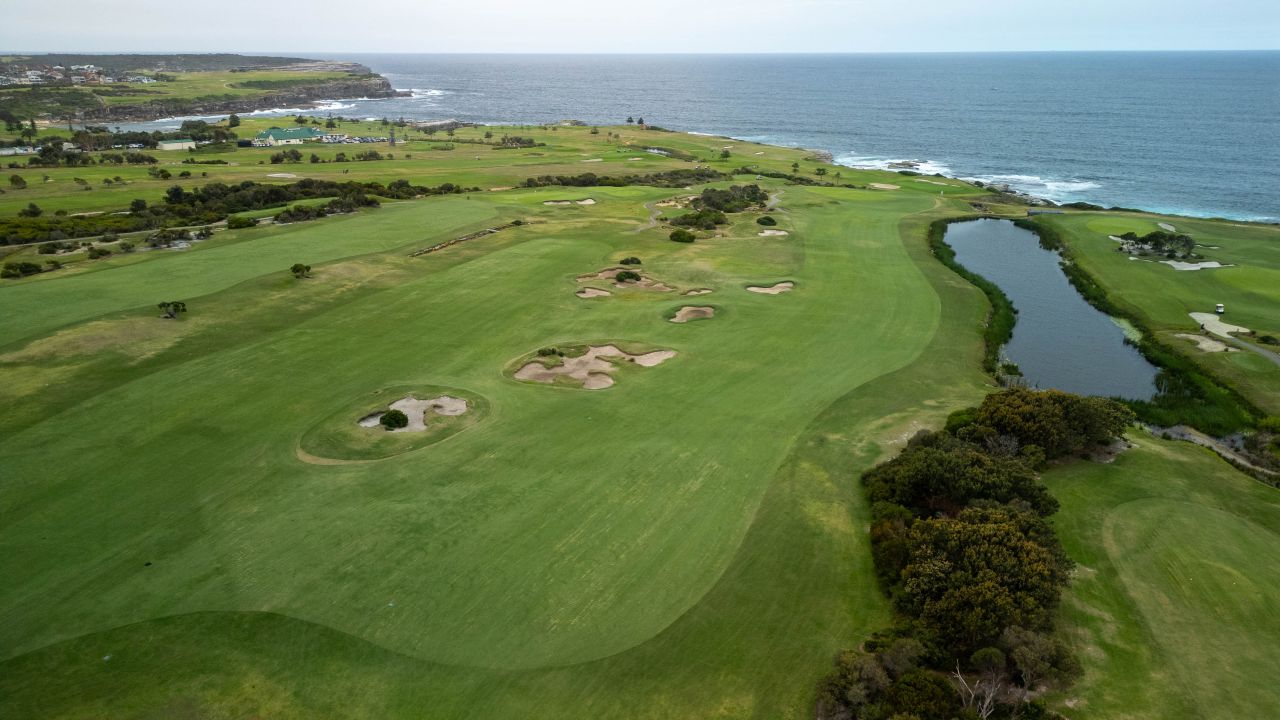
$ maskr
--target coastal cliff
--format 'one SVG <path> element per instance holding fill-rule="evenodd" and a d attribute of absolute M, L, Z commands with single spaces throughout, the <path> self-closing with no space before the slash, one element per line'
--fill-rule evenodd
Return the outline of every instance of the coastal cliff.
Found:
<path fill-rule="evenodd" d="M 371 74 L 366 76 L 316 81 L 312 84 L 302 84 L 256 96 L 205 96 L 188 99 L 166 98 L 139 103 L 117 104 L 98 103 L 97 107 L 84 109 L 80 119 L 107 121 L 138 121 L 178 115 L 238 113 L 281 107 L 307 107 L 324 100 L 344 98 L 381 98 L 394 97 L 404 94 L 394 89 L 386 78 Z"/>

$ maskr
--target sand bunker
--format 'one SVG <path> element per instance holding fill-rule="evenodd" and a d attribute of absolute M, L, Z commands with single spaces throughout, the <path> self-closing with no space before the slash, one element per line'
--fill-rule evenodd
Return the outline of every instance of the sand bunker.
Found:
<path fill-rule="evenodd" d="M 606 297 L 611 295 L 611 293 L 605 290 L 589 287 L 576 291 L 575 295 L 580 298 L 591 298 Z"/>
<path fill-rule="evenodd" d="M 1161 222 L 1162 223 L 1157 223 L 1160 228 L 1168 232 L 1176 232 L 1176 227 L 1170 224 Z"/>
<path fill-rule="evenodd" d="M 269 173 L 266 177 L 277 178 L 282 178 L 287 179 L 296 178 L 298 175 L 291 173 Z"/>
<path fill-rule="evenodd" d="M 771 286 L 748 286 L 746 289 L 751 292 L 762 294 L 775 295 L 791 291 L 794 287 L 794 283 L 789 281 L 784 281 Z"/>
<path fill-rule="evenodd" d="M 495 187 L 488 188 L 490 192 L 494 192 L 505 191 L 514 189 L 514 186 L 499 186 Z"/>
<path fill-rule="evenodd" d="M 882 190 L 896 190 L 900 189 L 900 186 L 892 184 L 884 183 L 870 183 L 869 186 L 870 188 Z"/>
<path fill-rule="evenodd" d="M 716 310 L 712 307 L 685 306 L 680 308 L 670 322 L 677 323 L 685 323 L 693 320 L 708 319 L 713 317 Z"/>
<path fill-rule="evenodd" d="M 544 201 L 543 205 L 552 206 L 583 205 L 593 205 L 597 202 L 591 198 L 585 198 L 587 199 L 575 200 L 566 200 Z"/>
<path fill-rule="evenodd" d="M 615 288 L 624 289 L 628 288 L 664 292 L 671 291 L 675 289 L 641 274 L 641 279 L 637 281 L 618 282 L 614 280 L 620 272 L 628 270 L 639 273 L 634 268 L 620 267 L 609 267 L 595 273 L 577 276 L 577 282 L 587 282 L 605 280 L 612 281 Z"/>
<path fill-rule="evenodd" d="M 1250 333 L 1249 329 L 1239 326 L 1223 323 L 1216 313 L 1189 312 L 1190 317 L 1202 326 L 1206 331 L 1224 338 L 1231 338 L 1230 333 Z"/>
<path fill-rule="evenodd" d="M 686 296 L 695 296 L 709 294 L 713 292 L 713 290 L 708 288 L 694 288 L 686 291 L 682 294 Z"/>
<path fill-rule="evenodd" d="M 1160 262 L 1172 266 L 1175 270 L 1182 271 L 1193 271 L 1216 268 L 1231 267 L 1231 265 L 1225 265 L 1215 261 L 1210 261 L 1194 263 L 1172 260 L 1166 260 Z"/>
<path fill-rule="evenodd" d="M 1200 335 L 1186 334 L 1176 334 L 1175 337 L 1186 339 L 1193 342 L 1197 345 L 1198 349 L 1204 352 L 1238 352 L 1238 349 L 1231 347 L 1220 341 Z"/>
<path fill-rule="evenodd" d="M 592 158 L 594 159 L 589 159 L 583 160 L 580 162 L 587 163 L 592 163 L 601 162 L 604 160 L 601 158 Z"/>
<path fill-rule="evenodd" d="M 429 412 L 444 416 L 458 416 L 467 412 L 469 403 L 464 399 L 446 395 L 423 400 L 418 399 L 410 395 L 390 404 L 389 409 L 402 411 L 408 419 L 407 427 L 391 430 L 391 432 L 421 432 L 429 429 L 425 418 Z M 358 420 L 358 425 L 367 428 L 379 427 L 384 411 L 378 411 L 366 415 Z"/>
<path fill-rule="evenodd" d="M 758 235 L 762 237 L 771 236 L 786 236 L 790 233 L 784 230 L 772 229 L 762 230 Z"/>
<path fill-rule="evenodd" d="M 625 352 L 613 345 L 591 346 L 582 356 L 561 358 L 561 364 L 550 368 L 538 361 L 531 361 L 520 368 L 513 376 L 518 380 L 552 384 L 560 377 L 566 377 L 580 383 L 584 389 L 593 390 L 608 388 L 615 383 L 611 373 L 617 369 L 617 365 L 603 358 L 619 358 L 643 367 L 653 367 L 675 356 L 675 351 L 661 350 L 635 355 Z"/>

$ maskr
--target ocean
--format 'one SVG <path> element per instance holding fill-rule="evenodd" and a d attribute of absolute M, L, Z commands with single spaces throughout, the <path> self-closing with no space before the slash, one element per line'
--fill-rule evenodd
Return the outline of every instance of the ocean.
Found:
<path fill-rule="evenodd" d="M 1000 183 L 1058 202 L 1082 201 L 1188 215 L 1280 222 L 1280 51 L 1251 52 L 1139 52 L 794 55 L 344 55 L 336 58 L 364 63 L 413 96 L 386 100 L 334 99 L 323 111 L 350 117 L 445 119 L 484 123 L 543 122 L 574 119 L 596 124 L 621 123 L 630 115 L 663 127 L 829 151 L 841 165 L 882 168 L 892 161 L 917 160 L 927 172 Z"/>

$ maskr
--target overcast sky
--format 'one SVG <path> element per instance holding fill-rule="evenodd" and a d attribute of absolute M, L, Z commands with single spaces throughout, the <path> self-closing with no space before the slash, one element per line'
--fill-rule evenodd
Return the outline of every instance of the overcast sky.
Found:
<path fill-rule="evenodd" d="M 178 0 L 63 0 L 54 6 L 29 1 L 5 0 L 0 22 L 0 51 L 241 52 L 318 55 L 351 52 L 822 52 L 1181 49 L 1280 49 L 1280 0 L 1012 0 L 983 4 L 950 0 L 477 0 L 454 2 L 435 0 L 381 0 L 373 3 L 344 0 L 218 0 L 214 2 L 182 2 Z"/>

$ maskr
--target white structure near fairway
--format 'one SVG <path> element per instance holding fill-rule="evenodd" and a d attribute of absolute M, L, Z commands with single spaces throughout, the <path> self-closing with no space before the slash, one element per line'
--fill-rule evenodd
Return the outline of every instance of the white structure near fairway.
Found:
<path fill-rule="evenodd" d="M 195 141 L 191 139 L 175 139 L 173 140 L 160 140 L 157 145 L 158 150 L 185 150 L 194 149 L 196 145 Z"/>

